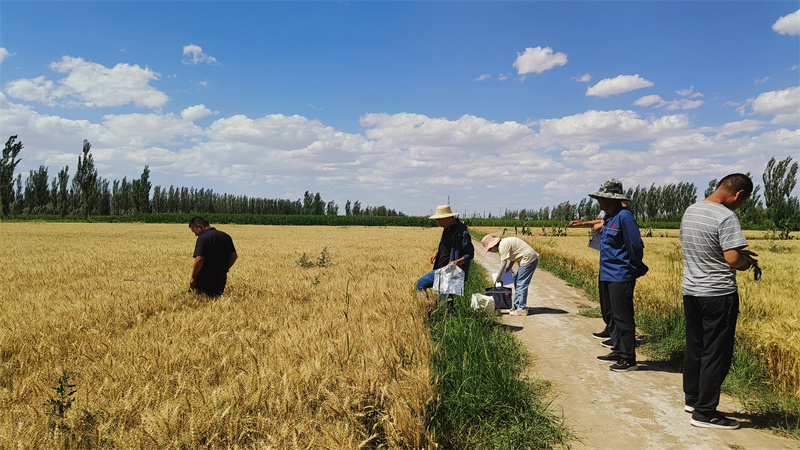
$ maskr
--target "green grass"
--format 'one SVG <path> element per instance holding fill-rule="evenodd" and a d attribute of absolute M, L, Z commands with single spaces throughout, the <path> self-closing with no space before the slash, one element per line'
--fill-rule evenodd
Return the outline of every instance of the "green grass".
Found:
<path fill-rule="evenodd" d="M 796 397 L 769 389 L 767 372 L 759 361 L 759 356 L 751 351 L 737 346 L 734 351 L 732 367 L 722 386 L 722 391 L 736 397 L 753 417 L 754 423 L 760 427 L 768 428 L 778 433 L 800 440 L 800 400 Z"/>
<path fill-rule="evenodd" d="M 635 317 L 636 326 L 640 333 L 639 345 L 646 354 L 655 360 L 667 362 L 676 367 L 682 367 L 685 345 L 685 337 L 686 329 L 683 308 L 674 308 L 669 310 L 653 311 L 637 311 Z"/>
<path fill-rule="evenodd" d="M 602 318 L 601 307 L 594 307 L 583 304 L 578 305 L 579 309 L 577 315 L 584 317 L 593 318 Z"/>
<path fill-rule="evenodd" d="M 538 267 L 560 278 L 565 281 L 571 286 L 579 288 L 585 291 L 587 298 L 599 303 L 598 280 L 597 273 L 591 270 L 587 270 L 575 263 L 567 259 L 540 253 Z"/>
<path fill-rule="evenodd" d="M 527 379 L 524 375 L 528 363 L 527 354 L 508 328 L 499 323 L 496 317 L 470 308 L 469 301 L 473 292 L 483 293 L 486 274 L 483 268 L 475 264 L 471 268 L 464 296 L 455 299 L 453 312 L 438 310 L 432 315 L 430 325 L 432 338 L 437 347 L 433 362 L 436 372 L 439 401 L 429 417 L 429 429 L 442 448 L 550 448 L 565 441 L 567 433 L 560 420 L 549 413 L 543 398 L 549 388 L 549 383 Z"/>

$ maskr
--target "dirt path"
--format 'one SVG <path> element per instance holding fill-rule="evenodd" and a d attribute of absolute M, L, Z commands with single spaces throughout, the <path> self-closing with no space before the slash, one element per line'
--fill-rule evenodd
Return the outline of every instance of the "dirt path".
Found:
<path fill-rule="evenodd" d="M 537 269 L 533 277 L 528 300 L 529 313 L 528 317 L 510 316 L 504 310 L 500 321 L 510 327 L 532 356 L 531 377 L 553 381 L 551 412 L 563 416 L 566 424 L 577 440 L 571 443 L 573 449 L 747 449 L 799 449 L 800 443 L 754 428 L 746 415 L 737 412 L 742 410 L 731 398 L 724 396 L 719 409 L 742 423 L 741 429 L 731 431 L 696 428 L 690 425 L 690 414 L 684 412 L 681 374 L 663 365 L 648 361 L 646 355 L 638 354 L 639 371 L 619 373 L 608 370 L 610 364 L 602 363 L 595 357 L 609 352 L 590 333 L 602 330 L 602 320 L 577 316 L 580 304 L 597 305 L 587 299 L 583 293 L 547 272 Z M 499 256 L 493 252 L 485 256 L 479 243 L 475 242 L 476 260 L 492 274 L 499 267 Z"/>

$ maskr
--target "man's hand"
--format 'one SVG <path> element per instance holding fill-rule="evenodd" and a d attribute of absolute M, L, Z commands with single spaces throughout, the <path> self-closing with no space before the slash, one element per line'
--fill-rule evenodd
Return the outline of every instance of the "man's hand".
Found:
<path fill-rule="evenodd" d="M 192 272 L 190 278 L 190 288 L 194 288 L 196 284 L 196 276 L 199 274 L 204 262 L 204 256 L 197 256 L 194 260 Z"/>
<path fill-rule="evenodd" d="M 438 250 L 437 252 L 434 252 L 430 258 L 430 262 L 432 265 L 435 261 L 438 254 Z"/>
<path fill-rule="evenodd" d="M 738 251 L 740 252 L 739 253 L 755 261 L 755 258 L 752 257 L 757 256 L 759 255 L 747 249 L 742 249 Z"/>
<path fill-rule="evenodd" d="M 724 257 L 727 263 L 736 270 L 743 271 L 748 269 L 758 261 L 753 257 L 758 255 L 750 250 L 746 250 L 742 248 L 737 249 L 732 249 L 724 251 Z"/>

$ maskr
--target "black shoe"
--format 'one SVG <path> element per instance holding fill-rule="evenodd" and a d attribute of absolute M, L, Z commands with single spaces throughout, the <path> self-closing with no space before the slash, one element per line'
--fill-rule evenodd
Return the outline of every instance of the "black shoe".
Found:
<path fill-rule="evenodd" d="M 615 352 L 611 352 L 610 354 L 598 356 L 597 359 L 601 361 L 613 362 L 617 362 L 621 358 L 619 354 Z"/>
<path fill-rule="evenodd" d="M 718 412 L 707 413 L 705 414 L 695 410 L 692 414 L 691 425 L 698 427 L 722 429 L 732 430 L 739 428 L 740 425 L 738 421 L 727 418 Z"/>
<path fill-rule="evenodd" d="M 613 348 L 613 343 L 611 339 L 609 339 L 602 342 L 601 343 L 602 346 L 608 348 Z"/>
<path fill-rule="evenodd" d="M 606 339 L 610 338 L 610 334 L 607 329 L 606 331 L 605 328 L 603 331 L 599 332 L 592 333 L 592 336 L 596 339 Z"/>
<path fill-rule="evenodd" d="M 619 360 L 618 362 L 610 367 L 610 370 L 617 372 L 634 371 L 638 369 L 637 363 L 634 361 Z"/>

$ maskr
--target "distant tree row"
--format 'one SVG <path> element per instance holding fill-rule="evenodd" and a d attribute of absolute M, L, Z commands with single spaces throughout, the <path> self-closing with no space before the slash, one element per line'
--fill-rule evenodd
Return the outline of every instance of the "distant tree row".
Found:
<path fill-rule="evenodd" d="M 750 199 L 736 212 L 742 224 L 745 228 L 762 229 L 773 229 L 782 232 L 783 237 L 788 237 L 788 232 L 800 230 L 800 200 L 790 195 L 797 182 L 798 162 L 792 163 L 791 156 L 778 162 L 773 156 L 767 164 L 762 177 L 763 185 L 756 184 Z M 658 222 L 677 222 L 681 220 L 683 213 L 688 206 L 698 201 L 696 188 L 692 183 L 680 182 L 681 183 L 657 186 L 629 188 L 625 194 L 630 200 L 627 205 L 636 218 L 641 221 Z M 563 221 L 597 219 L 600 214 L 599 204 L 587 197 L 576 204 L 565 201 L 552 208 L 544 207 L 537 209 L 507 210 L 497 218 L 507 220 L 556 220 Z M 716 188 L 718 180 L 712 179 L 702 198 L 708 197 Z M 491 213 L 487 216 L 473 213 L 472 218 L 494 218 Z M 761 193 L 762 185 L 764 188 L 763 199 Z M 753 177 L 749 172 L 745 175 Z"/>
<path fill-rule="evenodd" d="M 57 215 L 63 216 L 76 215 L 86 218 L 92 215 L 126 215 L 138 213 L 252 214 L 301 215 L 339 215 L 339 208 L 334 201 L 325 202 L 318 191 L 315 195 L 306 190 L 303 198 L 298 200 L 278 199 L 220 194 L 205 188 L 151 186 L 149 166 L 145 166 L 140 177 L 129 181 L 126 177 L 121 180 L 110 181 L 98 175 L 91 152 L 91 144 L 84 140 L 82 155 L 78 156 L 77 170 L 70 183 L 69 166 L 65 166 L 51 181 L 48 175 L 49 168 L 42 166 L 30 172 L 24 183 L 21 173 L 14 179 L 14 170 L 20 161 L 19 155 L 24 145 L 14 135 L 10 137 L 5 145 L 0 163 L 0 216 L 5 217 L 26 214 Z M 404 216 L 403 212 L 398 212 L 385 206 L 361 206 L 361 202 L 346 200 L 345 215 L 364 216 Z"/>
<path fill-rule="evenodd" d="M 626 190 L 626 196 L 630 199 L 627 205 L 637 219 L 647 221 L 659 221 L 664 222 L 679 221 L 686 208 L 697 201 L 696 189 L 692 183 L 681 182 L 677 184 L 669 184 L 662 186 L 652 185 L 648 188 L 639 186 Z M 591 220 L 600 216 L 600 208 L 598 203 L 587 197 L 576 204 L 565 201 L 552 208 L 544 207 L 537 210 L 506 210 L 500 219 L 539 220 L 552 220 L 569 221 L 578 219 Z"/>
<path fill-rule="evenodd" d="M 14 179 L 14 170 L 20 161 L 18 157 L 24 145 L 12 135 L 5 144 L 0 162 L 0 216 L 5 217 L 22 214 L 77 215 L 87 218 L 91 215 L 125 215 L 140 213 L 257 214 L 292 215 L 339 215 L 339 208 L 334 201 L 325 202 L 319 193 L 305 192 L 303 198 L 297 200 L 277 199 L 219 194 L 210 189 L 153 186 L 149 179 L 149 167 L 145 166 L 140 177 L 129 181 L 125 178 L 111 181 L 99 176 L 95 167 L 89 141 L 84 141 L 82 154 L 78 156 L 77 171 L 70 182 L 68 165 L 50 180 L 46 166 L 31 171 L 24 184 L 21 173 Z M 786 238 L 789 232 L 800 229 L 800 200 L 790 195 L 797 182 L 798 163 L 789 158 L 777 162 L 773 156 L 764 170 L 761 185 L 756 185 L 751 198 L 737 212 L 743 227 L 780 230 Z M 697 189 L 692 183 L 681 182 L 657 186 L 629 188 L 626 193 L 629 199 L 628 206 L 638 220 L 653 222 L 678 222 L 687 207 L 697 201 Z M 590 220 L 601 215 L 598 203 L 586 197 L 576 204 L 565 201 L 551 208 L 508 210 L 498 218 L 508 220 L 555 221 Z M 405 215 L 385 206 L 362 207 L 361 202 L 346 200 L 344 215 L 389 217 Z M 717 179 L 710 181 L 705 193 L 705 198 L 716 188 Z M 487 218 L 485 212 L 482 217 L 474 213 L 471 218 Z"/>

